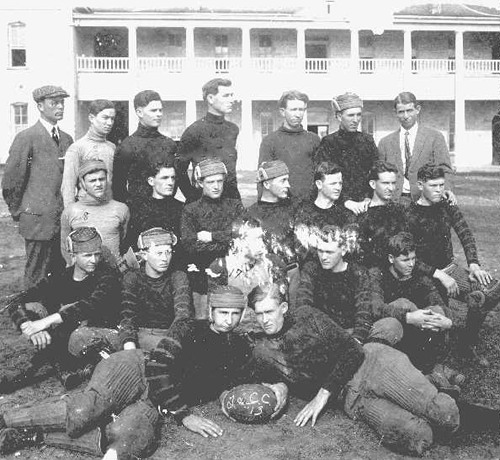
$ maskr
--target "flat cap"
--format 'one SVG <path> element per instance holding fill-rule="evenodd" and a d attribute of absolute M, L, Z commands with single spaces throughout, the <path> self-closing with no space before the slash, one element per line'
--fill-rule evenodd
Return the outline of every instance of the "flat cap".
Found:
<path fill-rule="evenodd" d="M 42 101 L 47 98 L 63 97 L 64 98 L 69 97 L 69 94 L 60 86 L 47 85 L 35 89 L 32 94 L 34 99 L 37 103 Z"/>

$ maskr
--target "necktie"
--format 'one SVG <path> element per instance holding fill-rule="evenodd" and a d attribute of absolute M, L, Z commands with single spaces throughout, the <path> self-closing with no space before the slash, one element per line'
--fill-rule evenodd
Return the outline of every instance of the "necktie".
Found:
<path fill-rule="evenodd" d="M 58 129 L 54 126 L 52 129 L 52 138 L 56 144 L 58 147 L 59 145 L 59 138 L 57 130 Z"/>
<path fill-rule="evenodd" d="M 404 175 L 408 180 L 408 175 L 409 167 L 411 156 L 411 152 L 409 140 L 409 132 L 405 131 L 404 135 L 405 137 L 404 141 L 405 153 L 405 170 Z"/>

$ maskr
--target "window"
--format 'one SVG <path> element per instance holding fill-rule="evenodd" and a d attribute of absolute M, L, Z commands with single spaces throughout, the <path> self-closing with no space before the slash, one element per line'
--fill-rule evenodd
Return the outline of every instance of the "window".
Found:
<path fill-rule="evenodd" d="M 228 54 L 228 37 L 227 35 L 217 34 L 219 35 L 215 35 L 215 54 L 219 56 L 227 56 Z"/>
<path fill-rule="evenodd" d="M 11 105 L 11 117 L 12 121 L 13 133 L 15 135 L 28 127 L 28 104 L 24 103 L 16 103 Z"/>
<path fill-rule="evenodd" d="M 274 130 L 274 120 L 272 114 L 269 112 L 261 112 L 260 116 L 261 136 L 264 137 L 273 132 Z"/>
<path fill-rule="evenodd" d="M 259 35 L 259 47 L 262 48 L 271 48 L 272 46 L 272 39 L 271 35 Z"/>
<path fill-rule="evenodd" d="M 172 47 L 181 47 L 182 45 L 182 38 L 180 34 L 168 34 L 168 45 Z"/>
<path fill-rule="evenodd" d="M 8 24 L 8 35 L 9 57 L 9 67 L 26 67 L 26 28 L 25 23 L 19 22 Z"/>

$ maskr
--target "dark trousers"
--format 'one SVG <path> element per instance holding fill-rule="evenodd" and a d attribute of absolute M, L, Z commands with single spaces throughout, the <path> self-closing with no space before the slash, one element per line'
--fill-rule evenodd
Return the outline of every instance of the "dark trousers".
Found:
<path fill-rule="evenodd" d="M 24 288 L 27 289 L 34 286 L 50 273 L 56 273 L 61 271 L 65 268 L 65 263 L 61 253 L 59 236 L 47 241 L 33 240 L 25 239 L 26 262 L 24 280 Z"/>

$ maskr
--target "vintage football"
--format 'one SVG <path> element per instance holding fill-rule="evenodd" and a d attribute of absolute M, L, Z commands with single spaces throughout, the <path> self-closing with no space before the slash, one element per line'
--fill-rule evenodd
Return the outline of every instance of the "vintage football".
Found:
<path fill-rule="evenodd" d="M 244 384 L 235 387 L 228 391 L 224 394 L 221 401 L 223 409 L 228 416 L 241 423 L 254 423 L 256 424 L 268 422 L 273 413 L 277 403 L 276 395 L 272 389 L 262 384 Z"/>

